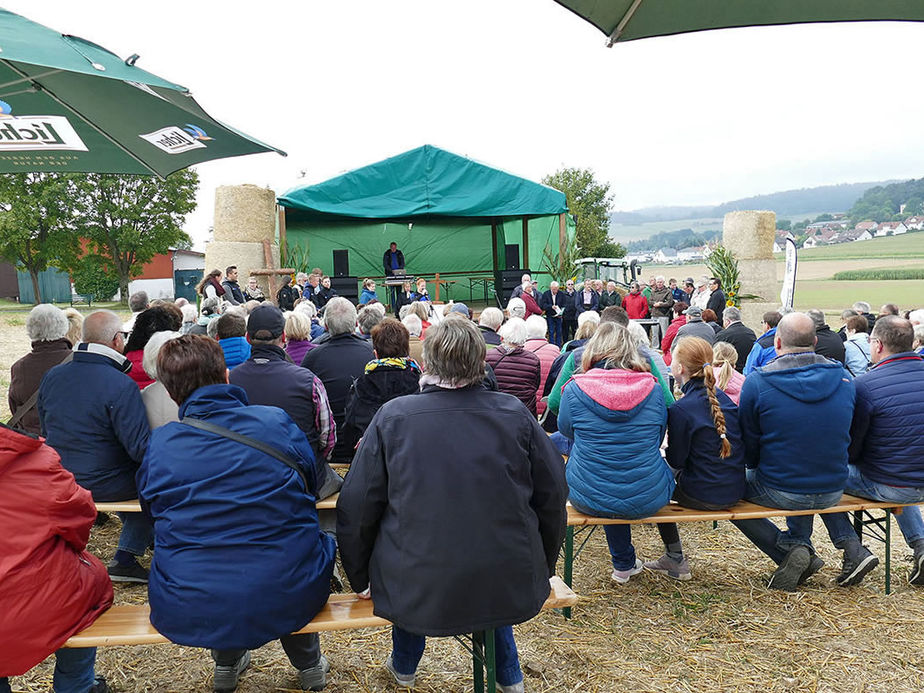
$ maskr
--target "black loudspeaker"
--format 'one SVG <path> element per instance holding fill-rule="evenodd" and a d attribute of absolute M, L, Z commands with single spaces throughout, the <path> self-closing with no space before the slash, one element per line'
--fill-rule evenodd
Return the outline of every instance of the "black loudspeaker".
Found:
<path fill-rule="evenodd" d="M 335 291 L 337 295 L 346 298 L 355 304 L 358 302 L 359 293 L 358 286 L 358 277 L 344 277 L 338 276 L 336 277 L 331 277 L 331 288 Z M 335 250 L 335 260 L 337 252 L 347 253 L 347 250 L 339 251 Z"/>
<path fill-rule="evenodd" d="M 501 309 L 505 309 L 513 291 L 516 287 L 521 285 L 521 281 L 523 274 L 531 274 L 531 270 L 515 268 L 506 270 L 496 271 L 494 285 L 496 298 Z"/>
<path fill-rule="evenodd" d="M 515 270 L 520 267 L 519 249 L 519 245 L 515 244 L 505 244 L 505 259 L 504 270 Z"/>
<path fill-rule="evenodd" d="M 345 249 L 332 250 L 333 256 L 333 276 L 338 277 L 345 277 L 349 276 L 349 251 Z"/>

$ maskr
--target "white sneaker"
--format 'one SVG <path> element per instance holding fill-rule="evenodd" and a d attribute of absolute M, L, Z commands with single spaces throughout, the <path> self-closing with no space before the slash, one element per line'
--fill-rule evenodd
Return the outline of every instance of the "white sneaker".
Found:
<path fill-rule="evenodd" d="M 630 578 L 642 572 L 644 568 L 644 564 L 642 560 L 637 558 L 636 561 L 635 566 L 627 570 L 613 570 L 611 577 L 612 580 L 619 584 L 624 584 L 628 582 Z"/>

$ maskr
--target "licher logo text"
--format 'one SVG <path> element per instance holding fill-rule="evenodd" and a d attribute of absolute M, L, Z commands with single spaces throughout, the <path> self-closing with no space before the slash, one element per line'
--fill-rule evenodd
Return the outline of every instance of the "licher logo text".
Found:
<path fill-rule="evenodd" d="M 201 141 L 210 139 L 200 128 L 190 131 L 190 126 L 184 129 L 177 126 L 170 126 L 151 133 L 141 134 L 140 137 L 162 150 L 170 154 L 178 154 L 191 150 L 207 147 Z"/>
<path fill-rule="evenodd" d="M 13 116 L 11 105 L 0 100 L 0 151 L 46 151 L 50 150 L 89 151 L 66 117 L 49 115 Z"/>

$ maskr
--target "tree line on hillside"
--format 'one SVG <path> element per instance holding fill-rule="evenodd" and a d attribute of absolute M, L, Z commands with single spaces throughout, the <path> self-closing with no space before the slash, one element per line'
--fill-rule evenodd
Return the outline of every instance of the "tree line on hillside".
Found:
<path fill-rule="evenodd" d="M 924 178 L 881 186 L 877 186 L 866 191 L 853 205 L 847 215 L 856 223 L 867 220 L 879 222 L 894 221 L 901 221 L 910 216 L 916 216 L 924 214 Z"/>
<path fill-rule="evenodd" d="M 657 233 L 645 239 L 628 242 L 628 248 L 631 253 L 645 250 L 656 250 L 662 248 L 672 248 L 677 250 L 693 246 L 700 247 L 721 238 L 721 230 L 702 231 L 696 232 L 689 228 L 677 230 Z"/>
<path fill-rule="evenodd" d="M 192 241 L 182 229 L 186 216 L 196 208 L 195 197 L 199 182 L 196 171 L 182 170 L 162 180 L 152 176 L 48 173 L 35 172 L 0 175 L 0 256 L 30 274 L 36 302 L 41 302 L 38 274 L 52 267 L 70 272 L 80 292 L 108 298 L 120 288 L 123 302 L 127 300 L 129 280 L 141 274 L 143 266 L 155 256 L 171 248 L 189 248 Z"/>

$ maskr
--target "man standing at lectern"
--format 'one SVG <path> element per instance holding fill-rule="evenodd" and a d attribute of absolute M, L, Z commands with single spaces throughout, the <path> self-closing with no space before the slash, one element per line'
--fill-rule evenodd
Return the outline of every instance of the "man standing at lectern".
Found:
<path fill-rule="evenodd" d="M 405 262 L 403 254 L 397 247 L 397 242 L 391 242 L 388 250 L 385 251 L 383 258 L 383 264 L 386 280 L 395 275 L 395 270 L 403 270 L 405 267 Z M 390 302 L 393 313 L 397 313 L 397 300 L 400 287 L 395 285 L 389 287 Z"/>

